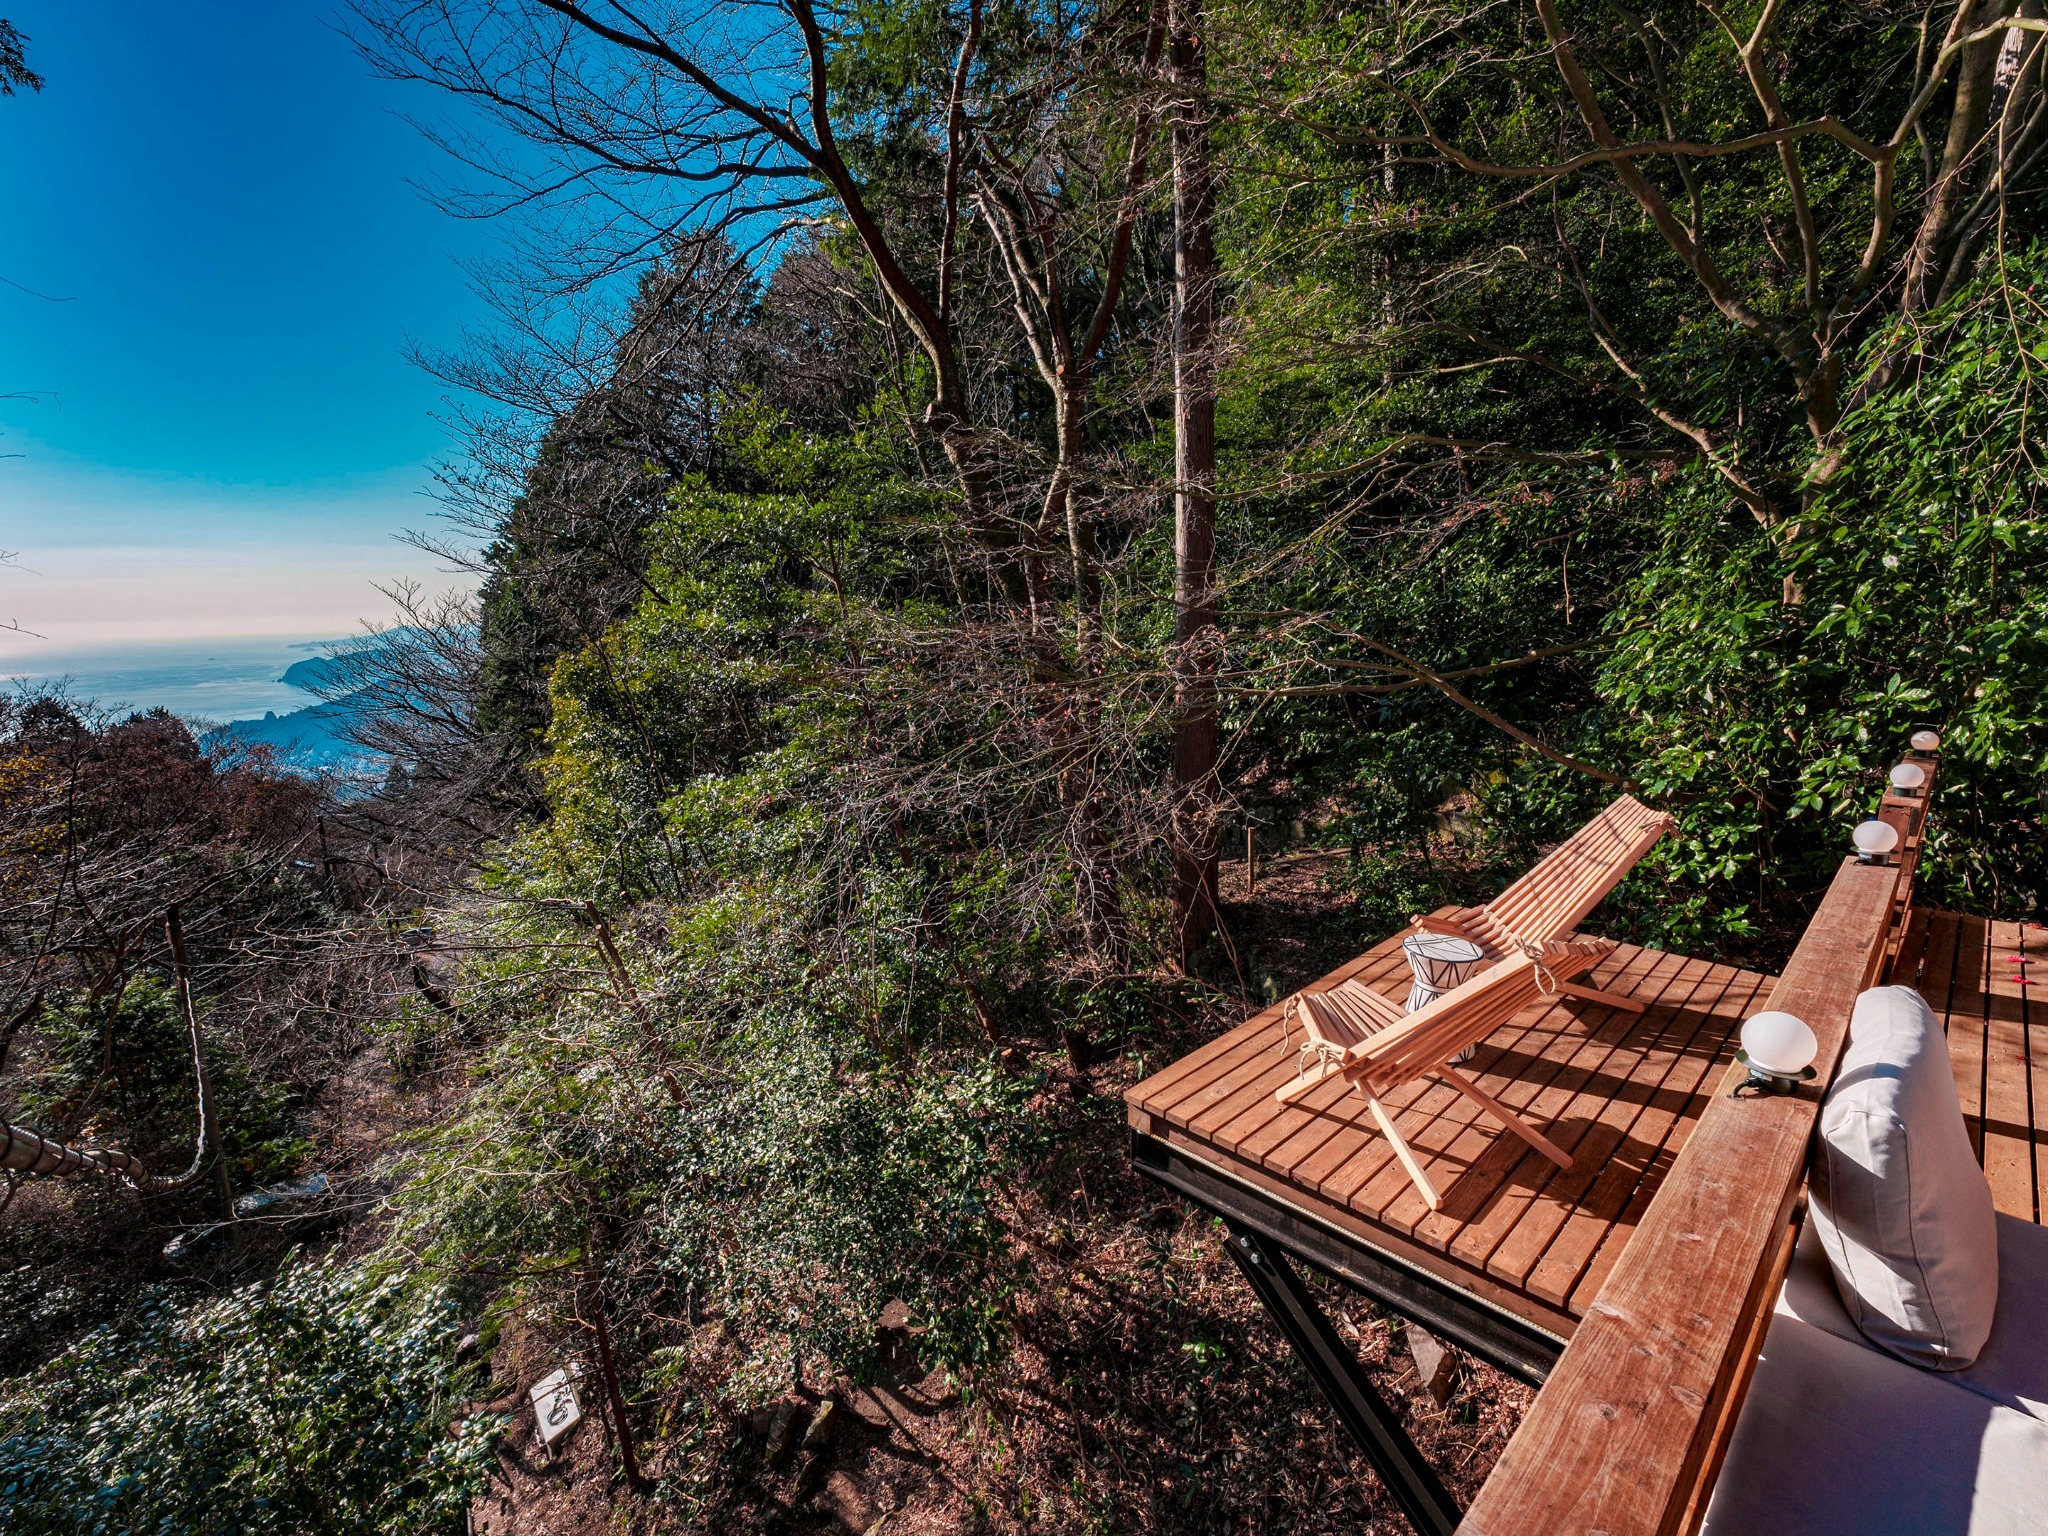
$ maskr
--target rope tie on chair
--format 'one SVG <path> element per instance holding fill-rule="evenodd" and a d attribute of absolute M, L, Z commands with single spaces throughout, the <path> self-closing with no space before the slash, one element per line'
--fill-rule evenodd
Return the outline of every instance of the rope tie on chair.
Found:
<path fill-rule="evenodd" d="M 1508 938 L 1526 958 L 1531 959 L 1539 994 L 1547 997 L 1557 995 L 1559 988 L 1559 983 L 1544 961 L 1545 949 L 1543 945 L 1527 939 L 1509 929 Z"/>
<path fill-rule="evenodd" d="M 1297 1080 L 1307 1077 L 1311 1062 L 1324 1067 L 1341 1067 L 1343 1059 L 1343 1051 L 1317 1039 L 1305 1028 L 1305 1040 L 1297 1055 Z M 1283 1006 L 1283 1053 L 1291 1037 L 1291 1026 L 1302 995 L 1298 993 L 1290 996 Z"/>

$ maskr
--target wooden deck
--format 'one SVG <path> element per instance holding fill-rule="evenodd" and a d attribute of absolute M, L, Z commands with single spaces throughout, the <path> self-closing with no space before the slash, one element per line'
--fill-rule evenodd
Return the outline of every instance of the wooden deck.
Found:
<path fill-rule="evenodd" d="M 1477 1083 L 1573 1154 L 1573 1169 L 1559 1170 L 1449 1089 L 1430 1081 L 1407 1084 L 1386 1099 L 1445 1197 L 1442 1211 L 1430 1213 L 1371 1122 L 1362 1099 L 1339 1081 L 1324 1083 L 1293 1106 L 1275 1103 L 1274 1091 L 1294 1076 L 1301 1032 L 1286 1040 L 1276 1006 L 1134 1086 L 1126 1096 L 1130 1124 L 1321 1222 L 1462 1289 L 1561 1340 L 1571 1335 L 1721 1080 L 1742 1021 L 1760 1006 L 1774 978 L 1687 957 L 1623 946 L 1586 981 L 1645 1003 L 1641 1016 L 1572 998 L 1539 1002 L 1486 1040 L 1466 1070 Z M 1404 931 L 1314 985 L 1318 989 L 1355 975 L 1398 1002 L 1411 980 L 1400 946 Z"/>
<path fill-rule="evenodd" d="M 2040 1224 L 2044 1181 L 2048 1181 L 2048 991 L 2048 929 L 2014 922 L 1994 921 L 1942 911 L 1916 910 L 1890 973 L 1891 982 L 1915 985 L 1944 1022 L 1962 1110 L 2000 1211 Z M 2038 1050 L 2030 1035 L 2035 1027 L 2045 1030 Z"/>

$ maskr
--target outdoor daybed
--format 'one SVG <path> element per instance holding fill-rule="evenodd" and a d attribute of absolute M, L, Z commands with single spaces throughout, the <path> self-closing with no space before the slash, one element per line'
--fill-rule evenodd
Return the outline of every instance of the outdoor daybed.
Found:
<path fill-rule="evenodd" d="M 1866 991 L 1856 1005 L 1847 1053 L 1823 1112 L 1814 1158 L 1811 1205 L 1704 1523 L 1710 1536 L 1912 1533 L 1916 1536 L 2048 1534 L 2048 1229 L 1995 1212 L 1959 1110 L 1946 1044 L 1927 1003 L 1907 987 Z"/>

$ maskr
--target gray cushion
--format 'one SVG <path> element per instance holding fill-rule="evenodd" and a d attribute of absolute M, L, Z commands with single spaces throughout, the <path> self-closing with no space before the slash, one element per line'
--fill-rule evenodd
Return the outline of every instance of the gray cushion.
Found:
<path fill-rule="evenodd" d="M 1942 1380 L 2048 1425 L 2048 1229 L 1999 1212 L 1995 1217 L 1999 1252 L 1999 1289 L 1995 1318 L 1987 1343 L 1969 1368 L 1942 1375 Z M 1780 1314 L 1868 1350 L 1875 1349 L 1847 1315 L 1813 1222 L 1808 1222 L 1799 1239 L 1777 1307 Z"/>
<path fill-rule="evenodd" d="M 1849 1046 L 1824 1108 L 1811 1185 L 1812 1219 L 1849 1317 L 1871 1342 L 1911 1364 L 1942 1371 L 1962 1371 L 1975 1361 L 1990 1334 L 1999 1296 L 1998 1233 L 1991 1191 L 1973 1155 L 1961 1115 L 1943 1034 L 1924 998 L 1908 987 L 1869 990 L 1859 998 L 1852 1017 Z"/>
<path fill-rule="evenodd" d="M 1772 1321 L 1705 1518 L 1702 1536 L 2048 1536 L 2048 1424 L 1957 1386 L 1954 1377 L 1914 1369 L 1861 1341 L 1851 1342 L 1791 1316 L 1782 1304 Z"/>

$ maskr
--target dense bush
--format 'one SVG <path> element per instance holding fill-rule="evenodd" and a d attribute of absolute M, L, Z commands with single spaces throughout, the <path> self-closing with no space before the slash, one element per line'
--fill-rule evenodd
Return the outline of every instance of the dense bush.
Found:
<path fill-rule="evenodd" d="M 301 1265 L 217 1300 L 187 1306 L 160 1292 L 145 1300 L 131 1318 L 96 1330 L 36 1373 L 6 1384 L 0 1405 L 0 1524 L 13 1536 L 80 1536 L 94 1532 L 150 1532 L 154 1536 L 298 1536 L 453 1531 L 491 1464 L 497 1421 L 484 1416 L 450 1424 L 462 1381 L 453 1363 L 454 1317 L 446 1302 L 417 1302 L 400 1284 L 340 1265 Z"/>
<path fill-rule="evenodd" d="M 1679 940 L 1710 943 L 1755 904 L 1814 887 L 1846 852 L 1849 825 L 1872 812 L 1912 730 L 1931 725 L 1945 738 L 1934 828 L 1921 879 L 1933 901 L 2009 916 L 2039 912 L 2048 893 L 2048 836 L 2042 825 L 2048 756 L 2048 536 L 2040 517 L 2047 484 L 2035 422 L 2048 352 L 2048 310 L 2036 288 L 2048 254 L 2038 251 L 1987 278 L 1919 328 L 1874 337 L 1867 362 L 1910 347 L 1922 369 L 1913 387 L 1878 397 L 1846 422 L 1844 460 L 1797 523 L 1768 535 L 1693 478 L 1669 495 L 1666 549 L 1629 591 L 1609 623 L 1618 640 L 1599 677 L 1614 707 L 1613 737 L 1651 793 L 1677 802 L 1684 832 L 1652 861 L 1682 892 L 1719 898 Z"/>
<path fill-rule="evenodd" d="M 107 998 L 84 994 L 65 997 L 42 1015 L 34 1073 L 22 1085 L 22 1102 L 41 1122 L 57 1130 L 91 1122 L 99 1139 L 167 1159 L 165 1172 L 189 1158 L 197 1127 L 197 1106 L 187 1026 L 174 987 L 158 977 L 141 974 Z M 238 1179 L 259 1185 L 291 1171 L 309 1147 L 290 1121 L 290 1095 L 285 1085 L 257 1080 L 237 1057 L 209 1041 L 208 1064 L 225 1150 Z"/>

